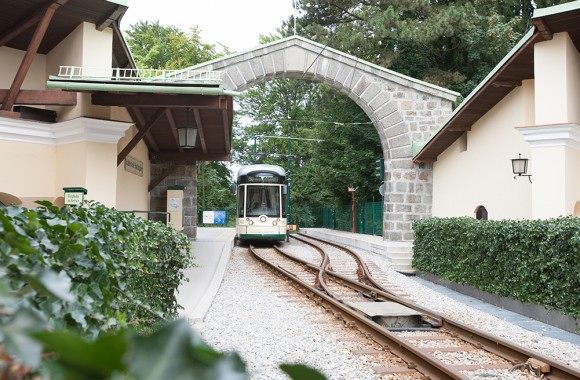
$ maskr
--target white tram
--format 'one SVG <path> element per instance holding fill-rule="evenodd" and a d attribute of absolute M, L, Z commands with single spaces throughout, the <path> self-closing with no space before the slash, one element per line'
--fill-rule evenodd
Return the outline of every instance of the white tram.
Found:
<path fill-rule="evenodd" d="M 287 191 L 285 171 L 282 167 L 264 164 L 242 166 L 237 173 L 237 207 L 236 230 L 236 239 L 243 241 L 249 241 L 264 240 L 273 241 L 288 240 L 286 212 L 286 201 Z"/>

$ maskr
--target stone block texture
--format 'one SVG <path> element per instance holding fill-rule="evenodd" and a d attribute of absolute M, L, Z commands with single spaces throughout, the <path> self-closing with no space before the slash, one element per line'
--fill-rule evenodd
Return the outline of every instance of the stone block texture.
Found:
<path fill-rule="evenodd" d="M 190 239 L 196 239 L 197 235 L 197 172 L 195 164 L 190 164 L 178 166 L 150 192 L 150 211 L 157 212 L 167 212 L 167 188 L 170 186 L 185 186 L 183 204 L 183 231 Z M 151 164 L 151 178 L 157 178 L 165 172 L 170 164 Z"/>
<path fill-rule="evenodd" d="M 230 90 L 241 91 L 255 84 L 274 79 L 289 78 L 312 80 L 324 83 L 349 97 L 366 112 L 376 129 L 383 148 L 386 172 L 385 180 L 386 188 L 383 223 L 385 240 L 400 241 L 413 240 L 412 221 L 431 216 L 432 188 L 432 165 L 413 163 L 412 148 L 413 142 L 425 142 L 452 111 L 452 104 L 460 95 L 399 74 L 298 36 L 292 36 L 243 53 L 209 63 L 207 67 L 225 72 L 225 84 Z M 195 69 L 207 69 L 202 64 Z M 175 179 L 167 178 L 168 182 Z M 190 181 L 195 182 L 195 177 Z"/>

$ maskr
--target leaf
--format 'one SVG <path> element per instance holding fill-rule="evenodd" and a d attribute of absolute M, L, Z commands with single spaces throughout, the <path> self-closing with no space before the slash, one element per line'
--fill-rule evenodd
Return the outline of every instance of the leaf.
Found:
<path fill-rule="evenodd" d="M 45 344 L 47 350 L 57 354 L 56 361 L 65 371 L 70 379 L 104 379 L 109 377 L 115 372 L 120 372 L 125 369 L 122 359 L 127 347 L 123 331 L 113 335 L 106 335 L 99 338 L 93 342 L 88 341 L 77 335 L 71 332 L 63 331 L 56 332 L 44 332 L 35 334 L 35 338 Z"/>
<path fill-rule="evenodd" d="M 38 277 L 30 275 L 25 276 L 31 285 L 40 293 L 49 294 L 64 301 L 71 302 L 77 298 L 71 293 L 71 278 L 63 271 L 57 274 L 51 270 L 44 270 Z"/>
<path fill-rule="evenodd" d="M 32 368 L 36 368 L 39 366 L 42 352 L 42 345 L 30 336 L 32 333 L 42 330 L 46 324 L 46 321 L 40 314 L 28 309 L 20 309 L 6 322 L 0 325 L 0 335 L 4 336 L 3 343 L 7 352 L 15 357 L 19 361 Z"/>
<path fill-rule="evenodd" d="M 281 364 L 279 368 L 289 375 L 291 379 L 298 380 L 302 380 L 306 379 L 311 380 L 326 380 L 325 376 L 316 370 L 311 368 L 304 365 L 296 364 Z"/>
<path fill-rule="evenodd" d="M 147 337 L 135 337 L 131 342 L 131 347 L 126 359 L 127 366 L 130 374 L 141 380 L 153 380 L 164 379 L 181 380 L 198 378 L 203 379 L 247 379 L 245 372 L 245 365 L 236 354 L 221 354 L 214 351 L 204 344 L 185 320 L 181 319 L 172 322 Z"/>

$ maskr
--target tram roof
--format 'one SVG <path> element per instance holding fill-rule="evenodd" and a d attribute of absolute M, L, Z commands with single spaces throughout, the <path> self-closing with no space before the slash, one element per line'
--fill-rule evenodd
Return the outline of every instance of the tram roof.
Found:
<path fill-rule="evenodd" d="M 264 164 L 254 164 L 252 165 L 246 165 L 241 167 L 238 171 L 238 177 L 250 174 L 252 173 L 263 172 L 271 173 L 280 176 L 285 176 L 285 171 L 282 167 L 274 165 Z"/>

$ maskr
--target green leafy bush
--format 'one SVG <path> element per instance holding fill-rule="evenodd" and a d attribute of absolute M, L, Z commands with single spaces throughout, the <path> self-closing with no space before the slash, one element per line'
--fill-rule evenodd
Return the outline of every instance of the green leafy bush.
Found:
<path fill-rule="evenodd" d="M 145 328 L 150 327 L 160 318 L 169 318 L 176 315 L 178 307 L 174 294 L 177 287 L 183 279 L 182 269 L 193 265 L 189 242 L 186 236 L 158 223 L 149 222 L 125 213 L 109 209 L 97 203 L 90 203 L 85 207 L 70 210 L 57 207 L 48 202 L 40 202 L 42 207 L 33 210 L 15 207 L 0 207 L 0 268 L 5 268 L 5 275 L 9 280 L 10 289 L 21 294 L 31 308 L 47 318 L 51 328 L 58 329 L 69 328 L 91 336 L 130 324 Z"/>
<path fill-rule="evenodd" d="M 513 220 L 483 221 L 465 217 L 456 218 L 433 218 L 418 220 L 413 223 L 413 229 L 415 234 L 413 266 L 419 270 L 431 273 L 460 284 L 468 285 L 493 294 L 513 298 L 525 303 L 534 303 L 559 310 L 574 317 L 580 317 L 580 299 L 577 292 L 580 286 L 580 218 L 566 217 L 547 220 Z"/>
<path fill-rule="evenodd" d="M 176 316 L 179 307 L 174 296 L 176 288 L 184 279 L 181 269 L 193 266 L 188 237 L 161 224 L 151 222 L 92 203 L 74 210 L 60 209 L 47 202 L 39 202 L 43 207 L 33 210 L 15 207 L 0 207 L 0 378 L 95 379 L 248 379 L 245 365 L 237 353 L 220 353 L 207 346 L 185 320 L 169 320 Z M 285 365 L 280 368 L 293 379 L 308 378 L 324 379 L 323 374 L 301 365 Z"/>

